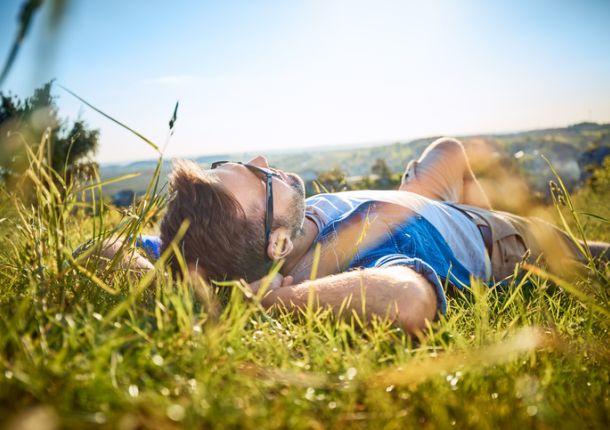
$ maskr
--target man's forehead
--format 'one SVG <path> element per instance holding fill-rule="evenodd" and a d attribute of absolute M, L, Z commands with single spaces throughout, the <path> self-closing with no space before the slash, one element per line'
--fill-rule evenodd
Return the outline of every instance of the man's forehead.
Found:
<path fill-rule="evenodd" d="M 224 183 L 241 182 L 249 182 L 256 178 L 256 175 L 242 164 L 232 163 L 228 163 L 220 166 L 214 169 L 209 169 L 210 174 L 216 177 L 219 181 Z"/>
<path fill-rule="evenodd" d="M 243 166 L 236 163 L 231 166 L 224 165 L 209 171 L 212 175 L 214 175 L 221 185 L 235 197 L 245 211 L 249 214 L 248 207 L 252 210 L 258 210 L 261 206 L 261 202 L 264 197 L 260 195 L 264 192 L 261 181 L 258 181 L 256 175 Z"/>

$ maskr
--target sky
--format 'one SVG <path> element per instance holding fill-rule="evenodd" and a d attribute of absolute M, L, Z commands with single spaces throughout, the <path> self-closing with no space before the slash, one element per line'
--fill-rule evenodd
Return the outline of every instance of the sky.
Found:
<path fill-rule="evenodd" d="M 17 61 L 1 90 L 25 97 L 51 78 L 64 85 L 100 109 L 132 127 L 163 147 L 167 139 L 168 123 L 177 99 L 180 103 L 175 132 L 164 152 L 167 158 L 233 152 L 290 150 L 294 149 L 397 142 L 427 136 L 506 132 L 568 125 L 583 121 L 610 122 L 610 0 L 519 0 L 503 1 L 475 0 L 369 1 L 309 0 L 179 1 L 141 0 L 69 1 L 60 25 L 51 31 L 48 24 L 53 1 L 46 0 L 33 22 Z M 156 158 L 156 152 L 145 143 L 56 87 L 61 116 L 84 119 L 102 133 L 97 159 L 103 163 Z M 17 30 L 17 16 L 23 0 L 0 0 L 0 62 L 4 61 Z"/>

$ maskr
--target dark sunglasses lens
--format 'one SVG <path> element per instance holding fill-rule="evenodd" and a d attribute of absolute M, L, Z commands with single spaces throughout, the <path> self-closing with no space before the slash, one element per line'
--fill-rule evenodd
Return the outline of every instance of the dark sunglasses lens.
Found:
<path fill-rule="evenodd" d="M 211 169 L 214 169 L 222 165 L 227 163 L 229 161 L 216 161 L 211 164 Z"/>

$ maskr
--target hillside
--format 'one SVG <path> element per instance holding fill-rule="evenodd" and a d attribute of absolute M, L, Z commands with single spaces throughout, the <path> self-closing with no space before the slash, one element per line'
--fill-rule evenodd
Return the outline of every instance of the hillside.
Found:
<path fill-rule="evenodd" d="M 577 187 L 587 175 L 587 165 L 600 165 L 604 157 L 610 153 L 610 124 L 581 123 L 567 127 L 502 134 L 458 136 L 464 143 L 471 156 L 484 161 L 483 165 L 474 164 L 474 168 L 480 176 L 495 170 L 487 164 L 490 157 L 498 161 L 507 169 L 521 171 L 534 191 L 545 194 L 549 179 L 554 177 L 542 155 L 546 157 L 560 174 L 570 189 Z M 270 163 L 285 170 L 297 172 L 309 179 L 315 179 L 319 173 L 338 166 L 349 176 L 360 176 L 370 174 L 371 167 L 376 159 L 384 159 L 392 171 L 401 172 L 409 160 L 420 154 L 427 145 L 439 136 L 375 146 L 334 149 L 330 148 L 319 148 L 289 152 L 266 153 Z M 156 164 L 155 160 L 135 162 L 127 165 L 106 165 L 101 168 L 102 180 L 137 172 L 142 173 L 139 177 L 105 186 L 105 195 L 112 195 L 120 190 L 131 189 L 138 193 L 145 190 Z M 228 159 L 244 161 L 260 153 L 258 152 L 228 154 L 224 153 L 194 158 L 204 166 L 215 160 Z M 170 161 L 164 161 L 161 177 L 166 178 L 170 169 Z"/>

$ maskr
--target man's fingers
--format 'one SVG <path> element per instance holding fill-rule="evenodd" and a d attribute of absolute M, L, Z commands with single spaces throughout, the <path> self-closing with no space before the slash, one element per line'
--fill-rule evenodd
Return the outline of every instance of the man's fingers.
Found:
<path fill-rule="evenodd" d="M 253 282 L 252 282 L 248 284 L 249 287 L 253 294 L 255 294 L 259 291 L 258 290 L 260 287 L 261 280 Z"/>
<path fill-rule="evenodd" d="M 282 286 L 283 278 L 281 274 L 277 273 L 272 275 L 268 275 L 261 279 L 261 284 L 265 284 L 267 286 L 267 290 L 270 291 L 278 288 Z"/>
<path fill-rule="evenodd" d="M 293 284 L 294 280 L 293 276 L 287 276 L 285 277 L 278 273 L 272 276 L 268 275 L 261 279 L 257 281 L 250 283 L 250 287 L 252 291 L 256 294 L 261 286 L 262 284 L 267 285 L 267 291 L 274 290 L 281 287 L 285 287 Z"/>

